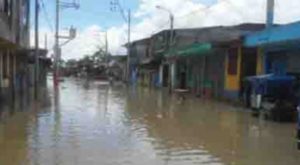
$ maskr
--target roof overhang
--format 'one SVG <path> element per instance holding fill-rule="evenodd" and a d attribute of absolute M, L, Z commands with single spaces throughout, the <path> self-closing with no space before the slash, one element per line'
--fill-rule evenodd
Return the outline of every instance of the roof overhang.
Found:
<path fill-rule="evenodd" d="M 247 35 L 245 38 L 244 42 L 244 46 L 249 47 L 259 47 L 257 46 L 267 47 L 271 45 L 275 46 L 276 45 L 288 45 L 294 43 L 300 43 L 300 22 L 297 22 L 293 23 L 281 26 L 269 28 L 259 32 Z"/>
<path fill-rule="evenodd" d="M 172 49 L 165 54 L 165 57 L 169 58 L 176 57 L 180 57 L 197 56 L 201 56 L 210 53 L 212 51 L 213 47 L 211 43 L 193 43 L 195 44 L 191 44 L 182 48 L 174 49 Z"/>

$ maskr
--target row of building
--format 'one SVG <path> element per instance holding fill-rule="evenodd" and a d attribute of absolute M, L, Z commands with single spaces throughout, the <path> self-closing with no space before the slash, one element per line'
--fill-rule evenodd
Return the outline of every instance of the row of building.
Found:
<path fill-rule="evenodd" d="M 244 24 L 233 26 L 220 26 L 203 28 L 166 30 L 160 32 L 150 37 L 132 42 L 130 49 L 130 68 L 131 82 L 144 86 L 165 87 L 173 90 L 179 88 L 189 89 L 190 92 L 196 95 L 208 97 L 221 98 L 237 101 L 241 98 L 244 91 L 244 81 L 246 77 L 271 73 L 288 74 L 298 77 L 300 72 L 300 22 L 295 22 L 291 24 L 267 26 L 264 24 Z M 170 41 L 170 36 L 173 36 L 173 41 Z"/>
<path fill-rule="evenodd" d="M 34 50 L 30 48 L 30 0 L 19 0 L 15 1 L 11 0 L 1 0 L 0 3 L 0 103 L 6 101 L 11 101 L 24 94 L 30 92 L 25 92 L 33 85 L 34 77 Z M 46 64 L 49 64 L 50 60 L 46 58 L 47 50 L 39 50 L 40 71 L 39 74 L 42 81 L 46 71 Z"/>

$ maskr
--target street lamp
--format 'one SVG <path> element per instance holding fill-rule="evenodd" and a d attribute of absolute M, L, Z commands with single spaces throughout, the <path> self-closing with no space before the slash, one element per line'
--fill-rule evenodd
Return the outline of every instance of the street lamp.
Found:
<path fill-rule="evenodd" d="M 169 44 L 171 48 L 171 44 L 173 43 L 173 38 L 174 24 L 174 14 L 168 9 L 162 6 L 158 5 L 156 7 L 157 9 L 165 11 L 169 13 L 170 21 L 170 33 L 171 31 L 170 38 L 170 44 Z"/>

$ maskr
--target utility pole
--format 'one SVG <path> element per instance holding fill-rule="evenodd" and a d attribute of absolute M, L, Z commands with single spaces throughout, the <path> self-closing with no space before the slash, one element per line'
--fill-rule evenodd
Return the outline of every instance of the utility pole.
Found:
<path fill-rule="evenodd" d="M 169 50 L 171 50 L 173 45 L 174 31 L 174 17 L 173 13 L 169 11 L 170 19 L 170 37 Z M 169 87 L 169 93 L 172 93 L 172 89 L 174 88 L 174 81 L 170 79 L 172 79 L 172 76 L 170 76 L 168 84 L 170 85 L 168 85 Z M 171 68 L 168 69 L 172 72 L 170 73 L 174 72 L 171 70 L 175 70 L 173 68 L 174 66 L 175 68 L 174 63 Z"/>
<path fill-rule="evenodd" d="M 174 33 L 174 16 L 171 12 L 170 17 L 170 33 L 171 31 L 170 38 L 170 45 L 169 43 L 170 46 L 169 47 L 171 48 L 173 43 Z"/>
<path fill-rule="evenodd" d="M 109 60 L 108 62 L 109 58 L 108 55 L 109 57 L 108 52 L 108 33 L 106 30 L 105 35 L 105 49 L 106 61 L 106 65 L 108 68 L 108 64 Z"/>
<path fill-rule="evenodd" d="M 108 32 L 106 29 L 105 34 L 105 59 L 106 69 L 106 73 L 107 75 L 105 76 L 109 76 L 110 71 L 109 70 L 109 60 L 108 45 L 109 47 L 108 42 Z"/>
<path fill-rule="evenodd" d="M 156 6 L 156 8 L 164 11 L 168 12 L 170 20 L 170 31 L 169 40 L 168 49 L 171 50 L 174 43 L 173 41 L 174 39 L 174 14 L 168 9 L 162 6 L 158 6 L 160 5 Z M 174 88 L 174 82 L 173 77 L 175 68 L 175 64 L 172 64 L 168 66 L 171 66 L 168 71 L 172 74 L 169 74 L 168 84 L 169 88 L 169 93 L 171 93 L 173 88 Z"/>
<path fill-rule="evenodd" d="M 266 28 L 269 28 L 273 26 L 274 20 L 274 7 L 275 3 L 274 0 L 267 0 L 267 11 L 266 24 Z"/>
<path fill-rule="evenodd" d="M 54 87 L 57 88 L 59 84 L 59 70 L 60 64 L 59 66 L 61 55 L 61 46 L 63 45 L 60 45 L 59 40 L 60 38 L 67 39 L 69 40 L 62 44 L 64 45 L 66 44 L 75 38 L 76 34 L 76 28 L 75 30 L 72 26 L 69 32 L 69 36 L 60 36 L 59 32 L 60 14 L 60 7 L 63 8 L 73 8 L 77 9 L 79 8 L 79 4 L 76 3 L 75 0 L 72 1 L 74 2 L 60 2 L 60 0 L 56 0 L 56 19 L 55 24 L 56 22 L 55 31 L 55 37 L 54 54 L 55 52 L 54 59 L 54 68 L 53 73 L 54 79 L 53 77 L 54 83 Z"/>
<path fill-rule="evenodd" d="M 58 86 L 58 75 L 59 77 L 58 68 L 58 59 L 60 55 L 58 54 L 60 53 L 59 48 L 59 13 L 60 15 L 59 8 L 59 0 L 56 0 L 56 19 L 55 23 L 56 21 L 55 30 L 55 37 L 54 54 L 54 68 L 53 73 L 54 79 L 53 77 L 54 83 L 54 87 L 57 88 Z"/>
<path fill-rule="evenodd" d="M 131 47 L 131 11 L 129 8 L 128 13 L 128 39 L 127 43 L 128 41 L 127 50 L 127 81 L 130 81 L 131 72 L 130 71 L 130 65 L 131 57 L 130 59 Z"/>
<path fill-rule="evenodd" d="M 168 9 L 162 6 L 158 6 L 160 5 L 156 6 L 157 9 L 165 11 L 169 14 L 170 22 L 170 30 L 169 43 L 170 41 L 169 45 L 169 49 L 172 47 L 174 35 L 174 14 Z"/>
<path fill-rule="evenodd" d="M 44 39 L 45 40 L 44 43 L 44 47 L 47 51 L 48 47 L 47 44 L 48 46 L 48 39 L 47 34 L 45 34 Z"/>
<path fill-rule="evenodd" d="M 35 74 L 34 83 L 34 95 L 35 99 L 38 99 L 38 95 L 39 81 L 39 0 L 35 0 L 35 69 L 34 76 Z"/>
<path fill-rule="evenodd" d="M 128 82 L 130 79 L 130 63 L 131 59 L 130 56 L 131 40 L 131 11 L 132 10 L 128 9 L 127 17 L 122 7 L 119 2 L 119 0 L 114 0 L 112 1 L 111 2 L 111 9 L 112 11 L 116 11 L 118 7 L 118 9 L 121 14 L 121 15 L 126 23 L 128 23 L 128 32 L 127 37 L 128 41 L 127 42 L 127 62 L 126 66 L 124 79 Z"/>

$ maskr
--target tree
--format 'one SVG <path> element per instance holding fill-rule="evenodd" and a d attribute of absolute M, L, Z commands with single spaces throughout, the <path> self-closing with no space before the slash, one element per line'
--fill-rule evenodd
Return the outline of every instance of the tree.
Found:
<path fill-rule="evenodd" d="M 99 50 L 95 52 L 92 56 L 94 63 L 99 66 L 100 65 L 106 61 L 106 52 L 101 48 L 99 48 Z"/>

